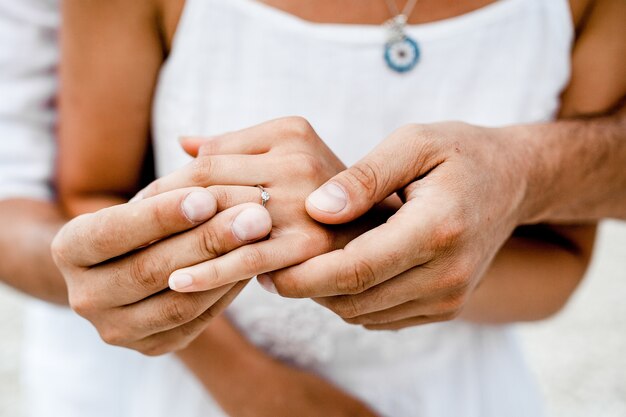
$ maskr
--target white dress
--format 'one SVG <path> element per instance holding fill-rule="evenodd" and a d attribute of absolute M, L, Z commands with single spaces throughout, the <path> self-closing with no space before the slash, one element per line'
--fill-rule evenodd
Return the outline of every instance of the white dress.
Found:
<path fill-rule="evenodd" d="M 557 109 L 560 92 L 568 80 L 572 29 L 568 3 L 563 0 L 504 0 L 463 16 L 408 28 L 421 47 L 422 57 L 416 68 L 404 75 L 388 70 L 382 56 L 385 33 L 381 26 L 313 24 L 251 0 L 188 0 L 174 42 L 172 52 L 161 73 L 154 106 L 155 152 L 159 176 L 173 171 L 188 161 L 175 139 L 183 134 L 209 135 L 241 128 L 274 118 L 294 114 L 306 117 L 328 145 L 347 165 L 357 161 L 394 129 L 408 123 L 459 120 L 491 127 L 551 119 Z M 453 322 L 412 328 L 396 332 L 374 332 L 346 324 L 334 314 L 310 300 L 284 299 L 265 292 L 255 283 L 247 287 L 228 310 L 231 317 L 250 339 L 273 355 L 311 369 L 363 399 L 385 416 L 462 417 L 539 416 L 539 401 L 509 328 Z"/>
<path fill-rule="evenodd" d="M 347 165 L 355 162 L 396 127 L 411 122 L 431 122 L 454 119 L 490 126 L 550 120 L 558 107 L 559 94 L 568 80 L 570 52 L 573 33 L 567 0 L 503 0 L 466 15 L 407 29 L 421 46 L 421 62 L 408 74 L 391 73 L 383 61 L 384 30 L 379 26 L 312 24 L 250 0 L 187 0 L 170 56 L 161 74 L 154 104 L 154 135 L 158 174 L 168 174 L 188 161 L 175 140 L 181 134 L 211 134 L 241 128 L 272 118 L 295 114 L 307 117 L 324 140 Z M 347 324 L 310 300 L 287 300 L 263 291 L 256 283 L 251 283 L 227 311 L 250 339 L 270 353 L 313 370 L 361 398 L 384 416 L 455 417 L 541 417 L 541 402 L 510 327 L 481 326 L 458 322 L 436 324 L 394 332 L 372 332 Z M 66 310 L 38 303 L 30 310 L 24 366 L 30 416 L 202 417 L 223 415 L 211 398 L 173 355 L 150 359 L 133 352 L 104 345 L 90 325 Z"/>

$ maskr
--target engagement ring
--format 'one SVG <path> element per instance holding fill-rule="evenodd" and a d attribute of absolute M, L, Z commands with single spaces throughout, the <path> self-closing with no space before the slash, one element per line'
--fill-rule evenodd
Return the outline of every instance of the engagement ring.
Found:
<path fill-rule="evenodd" d="M 261 204 L 264 208 L 266 205 L 266 204 L 270 199 L 270 194 L 260 185 L 256 185 L 261 191 Z"/>

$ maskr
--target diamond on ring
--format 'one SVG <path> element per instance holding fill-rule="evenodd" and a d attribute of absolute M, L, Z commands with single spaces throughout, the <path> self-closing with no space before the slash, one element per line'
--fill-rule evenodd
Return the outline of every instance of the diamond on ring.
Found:
<path fill-rule="evenodd" d="M 258 187 L 261 191 L 261 204 L 264 208 L 270 199 L 270 194 L 260 185 L 255 186 Z"/>

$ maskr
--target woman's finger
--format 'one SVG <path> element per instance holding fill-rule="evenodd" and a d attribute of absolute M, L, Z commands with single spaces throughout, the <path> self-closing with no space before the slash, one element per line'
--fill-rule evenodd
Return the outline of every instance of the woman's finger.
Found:
<path fill-rule="evenodd" d="M 258 184 L 265 185 L 271 183 L 275 177 L 277 160 L 269 155 L 215 155 L 213 156 L 201 156 L 187 164 L 182 168 L 153 182 L 137 194 L 137 199 L 143 199 L 163 193 L 168 191 L 191 186 L 208 187 L 214 185 L 229 185 L 254 186 Z"/>
<path fill-rule="evenodd" d="M 220 212 L 241 204 L 248 203 L 255 203 L 262 204 L 261 191 L 257 186 L 224 186 L 220 185 L 218 186 L 211 186 L 206 189 L 215 197 L 217 204 L 217 211 Z M 273 195 L 272 188 L 264 188 L 272 197 Z"/>
<path fill-rule="evenodd" d="M 278 144 L 285 147 L 301 144 L 299 140 L 313 135 L 317 137 L 314 130 L 306 120 L 300 117 L 286 117 L 268 121 L 252 127 L 207 138 L 199 137 L 187 137 L 181 138 L 181 144 L 186 152 L 192 156 L 205 155 L 217 155 L 242 154 L 255 155 L 269 152 Z"/>

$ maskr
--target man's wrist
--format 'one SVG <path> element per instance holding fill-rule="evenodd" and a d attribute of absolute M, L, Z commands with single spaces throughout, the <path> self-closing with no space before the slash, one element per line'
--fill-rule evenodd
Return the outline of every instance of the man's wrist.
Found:
<path fill-rule="evenodd" d="M 539 223 L 547 218 L 551 205 L 551 200 L 558 197 L 556 182 L 558 178 L 559 169 L 558 152 L 552 152 L 547 149 L 547 143 L 543 140 L 545 136 L 545 125 L 539 124 L 531 124 L 527 125 L 518 125 L 500 128 L 497 132 L 503 140 L 508 142 L 506 147 L 512 154 L 505 168 L 509 174 L 516 177 L 515 185 L 522 188 L 522 197 L 519 202 L 516 212 L 516 220 L 518 225 Z"/>

